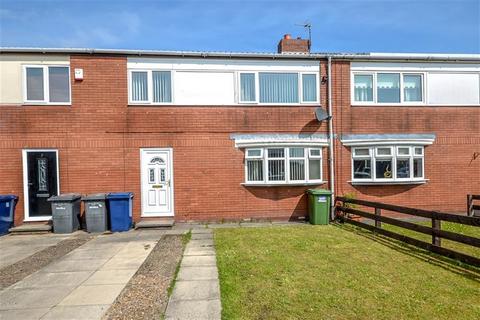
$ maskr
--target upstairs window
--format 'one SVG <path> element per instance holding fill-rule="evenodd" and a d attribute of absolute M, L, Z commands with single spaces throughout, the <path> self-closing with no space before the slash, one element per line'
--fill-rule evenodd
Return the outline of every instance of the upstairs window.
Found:
<path fill-rule="evenodd" d="M 68 66 L 37 66 L 24 66 L 24 99 L 25 103 L 61 104 L 70 104 L 70 70 Z"/>
<path fill-rule="evenodd" d="M 130 103 L 137 104 L 161 104 L 172 103 L 172 88 L 171 71 L 134 70 L 131 70 L 129 80 L 129 91 Z"/>
<path fill-rule="evenodd" d="M 239 72 L 239 90 L 238 99 L 240 103 L 282 104 L 319 103 L 318 95 L 317 74 L 313 73 L 283 72 Z"/>
<path fill-rule="evenodd" d="M 297 184 L 322 183 L 322 148 L 288 147 L 272 147 L 270 148 L 250 148 L 245 150 L 245 164 L 246 184 L 265 184 L 269 185 L 286 184 Z"/>
<path fill-rule="evenodd" d="M 352 148 L 352 182 L 377 182 L 381 183 L 417 181 L 424 181 L 424 146 L 403 146 L 405 145 L 395 146 L 384 146 L 358 147 Z"/>
<path fill-rule="evenodd" d="M 386 72 L 354 72 L 352 84 L 352 104 L 383 104 L 387 105 L 404 104 L 413 104 L 424 103 L 424 75 L 420 73 Z"/>

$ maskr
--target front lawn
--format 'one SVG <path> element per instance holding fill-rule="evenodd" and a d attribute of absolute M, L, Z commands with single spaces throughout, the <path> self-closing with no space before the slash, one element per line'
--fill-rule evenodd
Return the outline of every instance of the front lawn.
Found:
<path fill-rule="evenodd" d="M 222 318 L 227 319 L 459 319 L 480 319 L 480 269 L 462 267 L 446 259 L 436 257 L 416 249 L 382 237 L 375 237 L 369 232 L 346 225 L 220 229 L 214 231 L 221 290 L 222 308 Z"/>

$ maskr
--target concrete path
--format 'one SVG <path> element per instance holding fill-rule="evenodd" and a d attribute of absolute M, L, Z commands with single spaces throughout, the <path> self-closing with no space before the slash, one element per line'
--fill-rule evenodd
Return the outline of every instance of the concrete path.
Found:
<path fill-rule="evenodd" d="M 0 269 L 6 266 L 13 264 L 30 256 L 50 246 L 56 245 L 58 243 L 63 240 L 74 237 L 75 234 L 71 234 L 67 235 L 63 234 L 45 234 L 41 235 L 8 235 L 0 237 Z"/>
<path fill-rule="evenodd" d="M 12 286 L 0 292 L 0 319 L 87 319 L 91 320 L 100 319 L 144 261 L 165 231 L 157 230 L 148 231 L 132 231 L 110 235 L 101 235 L 90 241 L 61 258 Z"/>
<path fill-rule="evenodd" d="M 166 319 L 187 319 L 192 320 L 197 319 L 201 320 L 216 319 L 221 319 L 221 311 L 220 292 L 214 245 L 213 240 L 213 234 L 211 229 L 192 229 L 192 240 L 186 246 L 180 268 L 172 295 L 168 304 L 165 316 Z"/>

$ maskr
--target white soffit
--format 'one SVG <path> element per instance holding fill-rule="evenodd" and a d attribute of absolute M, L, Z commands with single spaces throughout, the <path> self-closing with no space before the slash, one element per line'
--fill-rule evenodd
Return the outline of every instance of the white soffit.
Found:
<path fill-rule="evenodd" d="M 231 139 L 235 141 L 235 148 L 257 147 L 280 146 L 328 146 L 328 137 L 324 134 L 231 134 Z"/>
<path fill-rule="evenodd" d="M 436 137 L 435 134 L 342 134 L 340 140 L 344 146 L 360 146 L 383 145 L 432 145 Z"/>

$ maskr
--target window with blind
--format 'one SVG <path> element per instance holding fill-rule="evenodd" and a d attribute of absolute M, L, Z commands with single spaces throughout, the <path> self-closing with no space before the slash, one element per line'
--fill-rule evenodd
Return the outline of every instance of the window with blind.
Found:
<path fill-rule="evenodd" d="M 245 164 L 246 184 L 293 184 L 322 183 L 322 155 L 321 148 L 287 147 L 272 147 L 268 148 L 250 148 L 245 150 Z"/>
<path fill-rule="evenodd" d="M 239 88 L 238 99 L 240 103 L 280 104 L 319 103 L 318 93 L 317 74 L 313 73 L 283 72 L 239 72 Z"/>
<path fill-rule="evenodd" d="M 424 103 L 424 76 L 422 73 L 384 72 L 354 72 L 352 84 L 352 103 L 357 104 L 401 104 Z"/>
<path fill-rule="evenodd" d="M 159 104 L 172 103 L 172 80 L 170 71 L 142 70 L 132 70 L 130 72 L 129 83 L 130 81 L 129 90 L 130 103 L 153 104 Z"/>
<path fill-rule="evenodd" d="M 24 66 L 24 101 L 27 103 L 63 104 L 70 104 L 70 70 L 69 66 L 58 66 L 36 65 L 30 65 L 28 66 Z"/>
<path fill-rule="evenodd" d="M 398 145 L 400 146 L 390 145 L 392 146 L 373 146 L 357 147 L 352 149 L 352 182 L 375 182 L 386 183 L 395 182 L 422 181 L 425 179 L 424 174 L 424 146 L 418 146 Z"/>

